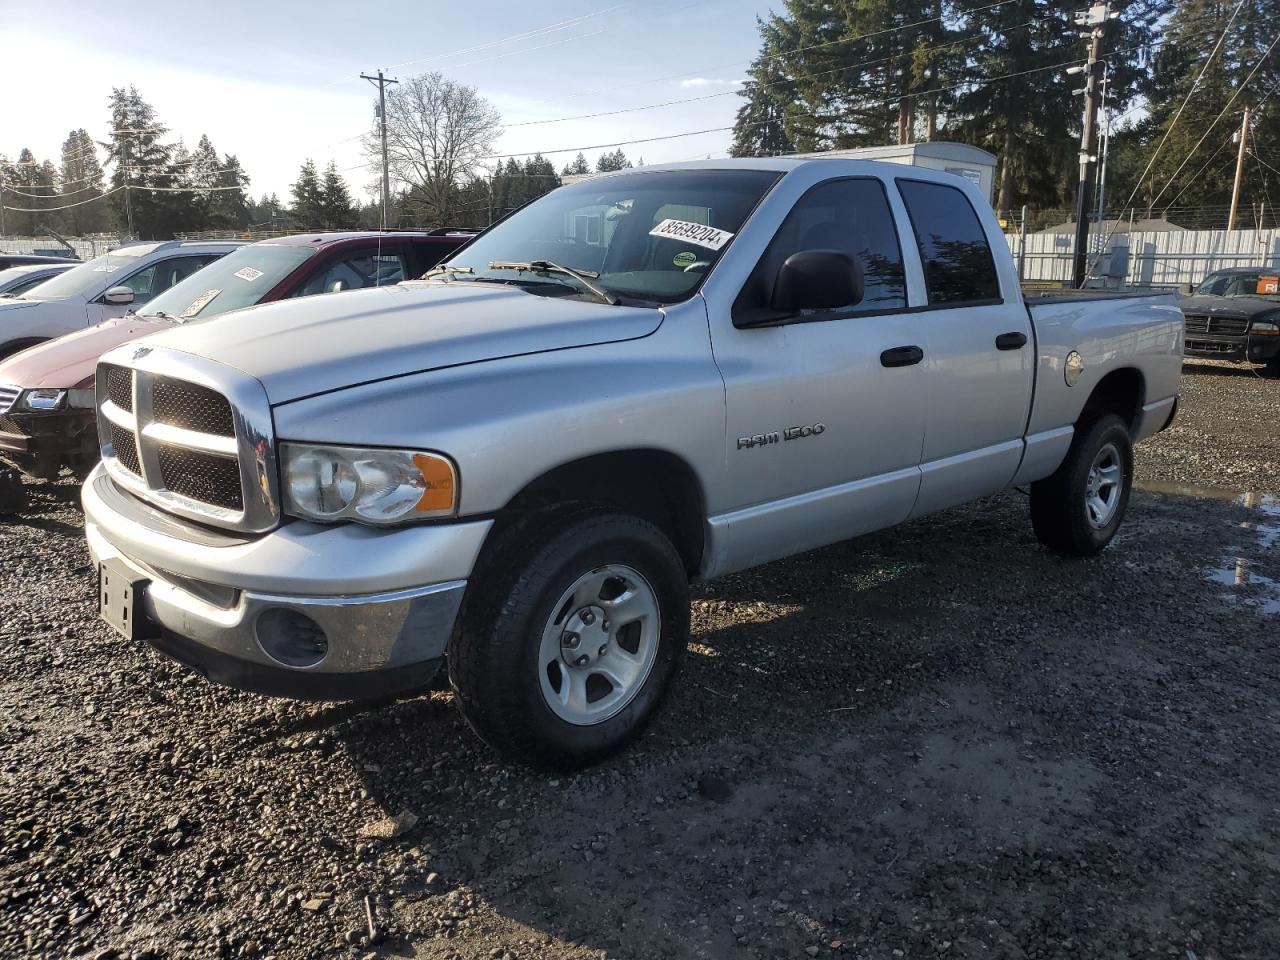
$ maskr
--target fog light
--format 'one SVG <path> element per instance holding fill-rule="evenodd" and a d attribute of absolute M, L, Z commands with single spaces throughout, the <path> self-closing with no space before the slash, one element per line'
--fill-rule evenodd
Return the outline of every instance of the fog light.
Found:
<path fill-rule="evenodd" d="M 257 620 L 256 629 L 259 645 L 268 656 L 286 666 L 298 668 L 312 667 L 324 660 L 328 649 L 328 640 L 322 628 L 309 617 L 296 611 L 275 607 L 262 613 Z"/>

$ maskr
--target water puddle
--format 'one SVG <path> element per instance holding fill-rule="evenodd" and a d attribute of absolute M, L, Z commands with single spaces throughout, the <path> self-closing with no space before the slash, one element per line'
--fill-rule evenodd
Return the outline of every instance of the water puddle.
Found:
<path fill-rule="evenodd" d="M 1145 481 L 1135 485 L 1138 490 L 1167 495 L 1232 502 L 1248 508 L 1252 513 L 1234 526 L 1252 535 L 1252 542 L 1246 546 L 1234 547 L 1217 563 L 1204 569 L 1203 574 L 1207 580 L 1231 589 L 1223 596 L 1269 615 L 1280 615 L 1280 581 L 1257 572 L 1258 559 L 1241 554 L 1267 554 L 1280 544 L 1280 498 L 1258 492 L 1245 492 L 1225 487 L 1206 487 L 1159 481 Z"/>
<path fill-rule="evenodd" d="M 1280 614 L 1280 581 L 1252 572 L 1253 562 L 1239 557 L 1228 557 L 1218 566 L 1205 569 L 1205 578 L 1211 581 L 1233 589 L 1226 596 L 1253 608 L 1264 614 Z"/>

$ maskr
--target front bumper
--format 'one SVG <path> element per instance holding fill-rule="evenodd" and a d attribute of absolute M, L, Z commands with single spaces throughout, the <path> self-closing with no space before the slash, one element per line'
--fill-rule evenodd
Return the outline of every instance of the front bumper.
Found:
<path fill-rule="evenodd" d="M 1266 363 L 1280 354 L 1280 337 L 1270 336 L 1238 336 L 1230 337 L 1188 333 L 1185 338 L 1184 355 L 1195 358 L 1228 360 L 1240 362 Z"/>
<path fill-rule="evenodd" d="M 72 408 L 49 412 L 11 411 L 0 418 L 0 457 L 27 475 L 41 479 L 56 479 L 61 469 L 66 466 L 83 477 L 99 458 L 99 445 L 94 411 Z"/>
<path fill-rule="evenodd" d="M 487 521 L 375 530 L 354 525 L 324 527 L 296 522 L 254 539 L 209 530 L 166 515 L 116 488 L 99 466 L 82 488 L 86 535 L 95 563 L 116 560 L 146 584 L 141 605 L 148 622 L 143 633 L 155 648 L 220 683 L 255 692 L 306 699 L 360 699 L 389 695 L 425 685 L 436 670 L 451 636 L 469 575 L 491 523 Z M 323 634 L 327 646 L 320 661 L 296 667 L 275 657 L 281 616 L 303 617 Z"/>

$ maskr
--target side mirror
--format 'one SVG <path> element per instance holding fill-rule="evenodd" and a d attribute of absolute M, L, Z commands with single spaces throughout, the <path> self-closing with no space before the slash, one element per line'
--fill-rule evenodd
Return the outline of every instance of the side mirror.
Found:
<path fill-rule="evenodd" d="M 832 250 L 810 250 L 796 253 L 789 257 L 780 269 L 775 282 L 771 306 L 773 310 L 792 314 L 805 310 L 820 310 L 851 306 L 862 301 L 865 291 L 865 282 L 860 264 L 847 254 Z"/>
<path fill-rule="evenodd" d="M 135 296 L 133 289 L 127 286 L 120 285 L 109 289 L 102 295 L 102 303 L 109 305 L 127 305 L 134 302 Z"/>

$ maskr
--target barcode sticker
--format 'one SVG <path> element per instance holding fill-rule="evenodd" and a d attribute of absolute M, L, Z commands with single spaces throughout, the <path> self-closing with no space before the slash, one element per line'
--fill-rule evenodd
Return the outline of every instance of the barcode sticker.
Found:
<path fill-rule="evenodd" d="M 713 250 L 720 250 L 735 234 L 705 225 L 672 219 L 667 219 L 660 223 L 649 232 L 651 236 L 682 241 Z"/>

